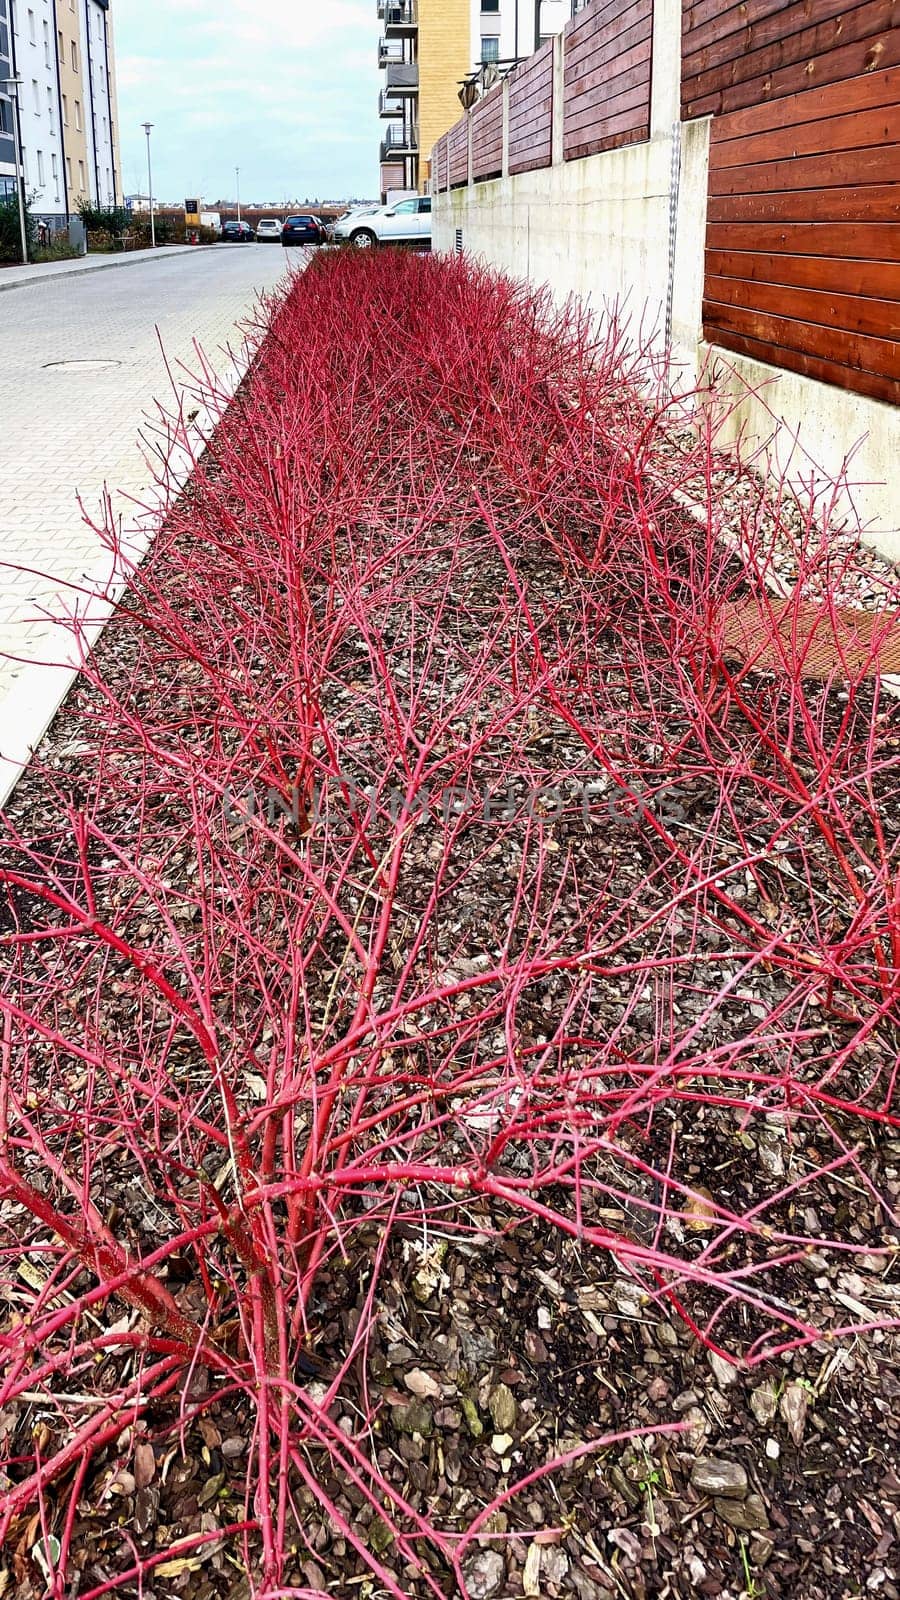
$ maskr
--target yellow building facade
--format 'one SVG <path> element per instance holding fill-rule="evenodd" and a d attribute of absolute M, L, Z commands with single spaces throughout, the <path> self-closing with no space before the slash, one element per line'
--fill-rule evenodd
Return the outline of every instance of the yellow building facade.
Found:
<path fill-rule="evenodd" d="M 427 191 L 431 148 L 460 116 L 459 86 L 472 67 L 472 0 L 378 0 L 378 12 L 385 29 L 379 48 L 379 64 L 387 76 L 381 96 L 381 116 L 386 125 L 381 147 L 381 187 L 383 200 L 395 192 Z"/>

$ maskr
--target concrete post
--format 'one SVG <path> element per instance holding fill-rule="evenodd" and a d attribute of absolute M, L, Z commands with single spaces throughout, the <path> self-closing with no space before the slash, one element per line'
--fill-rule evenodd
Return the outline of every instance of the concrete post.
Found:
<path fill-rule="evenodd" d="M 681 120 L 682 0 L 653 0 L 653 15 L 650 129 L 651 138 L 661 135 L 671 135 L 674 125 Z"/>
<path fill-rule="evenodd" d="M 552 114 L 552 166 L 564 164 L 564 125 L 565 103 L 564 60 L 564 35 L 560 33 L 553 37 Z"/>
<path fill-rule="evenodd" d="M 508 77 L 503 80 L 502 89 L 502 106 L 503 112 L 502 135 L 502 177 L 506 179 L 509 175 L 510 94 L 510 83 Z"/>
<path fill-rule="evenodd" d="M 471 186 L 473 182 L 473 118 L 471 110 L 466 112 L 467 134 L 467 186 Z"/>

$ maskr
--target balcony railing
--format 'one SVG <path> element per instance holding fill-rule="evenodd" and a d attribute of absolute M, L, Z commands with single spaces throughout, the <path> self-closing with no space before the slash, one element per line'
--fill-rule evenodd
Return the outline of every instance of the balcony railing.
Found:
<path fill-rule="evenodd" d="M 378 16 L 383 21 L 387 35 L 408 33 L 415 30 L 418 24 L 417 0 L 378 0 Z"/>
<path fill-rule="evenodd" d="M 379 42 L 378 52 L 378 60 L 379 68 L 383 70 L 391 65 L 404 65 L 403 45 L 401 41 L 390 41 L 382 38 Z"/>
<path fill-rule="evenodd" d="M 381 163 L 389 163 L 405 156 L 417 155 L 419 151 L 419 132 L 417 124 L 406 124 L 388 128 L 384 139 L 381 143 Z"/>
<path fill-rule="evenodd" d="M 386 74 L 386 85 L 387 91 L 399 95 L 406 95 L 417 94 L 419 90 L 419 69 L 418 64 L 388 64 Z"/>
<path fill-rule="evenodd" d="M 397 98 L 391 91 L 383 90 L 380 95 L 379 114 L 382 119 L 402 118 L 404 114 L 404 107 L 403 100 Z"/>

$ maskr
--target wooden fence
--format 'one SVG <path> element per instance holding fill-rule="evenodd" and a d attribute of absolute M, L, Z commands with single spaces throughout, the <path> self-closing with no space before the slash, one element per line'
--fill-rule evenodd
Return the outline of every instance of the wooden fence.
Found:
<path fill-rule="evenodd" d="M 567 161 L 649 138 L 653 10 L 653 0 L 607 0 L 584 9 L 564 31 L 565 114 L 564 119 L 564 153 Z"/>
<path fill-rule="evenodd" d="M 515 71 L 510 80 L 509 101 L 509 173 L 517 174 L 549 166 L 552 160 L 553 64 L 553 42 L 549 41 L 526 62 Z"/>
<path fill-rule="evenodd" d="M 468 119 L 464 118 L 453 126 L 448 135 L 448 181 L 450 187 L 467 183 L 469 175 L 468 169 L 469 157 L 468 142 L 469 128 Z"/>
<path fill-rule="evenodd" d="M 477 181 L 496 177 L 502 174 L 503 158 L 503 89 L 499 84 L 485 98 L 472 113 L 472 177 Z"/>
<path fill-rule="evenodd" d="M 682 115 L 685 120 L 709 114 L 720 114 L 795 94 L 812 87 L 840 81 L 900 63 L 900 0 L 787 0 L 739 0 L 684 0 L 682 52 Z"/>
<path fill-rule="evenodd" d="M 900 74 L 895 67 L 715 118 L 712 125 L 703 332 L 711 343 L 883 400 L 900 401 Z"/>

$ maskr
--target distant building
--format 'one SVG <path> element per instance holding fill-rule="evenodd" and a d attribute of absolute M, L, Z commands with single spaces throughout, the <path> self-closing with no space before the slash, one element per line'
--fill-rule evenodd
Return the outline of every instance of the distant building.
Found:
<path fill-rule="evenodd" d="M 14 105 L 0 86 L 0 200 L 15 195 L 17 174 L 13 128 Z M 9 20 L 9 0 L 0 0 L 0 82 L 12 76 L 12 38 Z"/>
<path fill-rule="evenodd" d="M 387 127 L 381 146 L 381 189 L 383 201 L 397 193 L 424 191 L 429 177 L 427 153 L 460 115 L 459 89 L 463 80 L 482 64 L 495 63 L 503 70 L 532 54 L 544 39 L 558 33 L 585 0 L 376 0 L 385 31 L 379 47 L 379 64 L 387 75 L 379 109 Z"/>
<path fill-rule="evenodd" d="M 19 77 L 18 105 L 25 187 L 36 220 L 53 230 L 64 229 L 81 201 L 103 206 L 116 204 L 121 197 L 114 50 L 109 0 L 0 0 L 0 78 Z M 15 159 L 12 137 L 13 99 L 0 87 L 0 192 L 15 192 Z"/>

